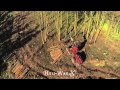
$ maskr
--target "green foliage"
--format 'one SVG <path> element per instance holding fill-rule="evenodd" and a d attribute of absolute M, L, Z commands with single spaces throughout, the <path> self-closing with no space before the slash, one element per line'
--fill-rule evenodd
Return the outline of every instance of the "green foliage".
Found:
<path fill-rule="evenodd" d="M 43 45 L 45 41 L 46 42 L 49 32 L 51 32 L 51 30 L 55 30 L 53 31 L 56 32 L 56 35 L 59 41 L 64 38 L 69 36 L 72 37 L 76 36 L 77 33 L 77 35 L 82 32 L 83 32 L 84 35 L 85 33 L 88 40 L 92 40 L 94 43 L 96 42 L 100 35 L 100 33 L 104 34 L 104 36 L 108 39 L 113 39 L 120 40 L 120 36 L 119 32 L 120 26 L 120 17 L 118 17 L 116 18 L 114 14 L 111 14 L 111 12 L 101 11 L 34 11 L 34 15 L 39 18 L 38 21 L 40 26 L 41 32 L 41 40 Z M 44 30 L 41 29 L 44 28 Z M 51 24 L 52 21 L 52 26 Z"/>

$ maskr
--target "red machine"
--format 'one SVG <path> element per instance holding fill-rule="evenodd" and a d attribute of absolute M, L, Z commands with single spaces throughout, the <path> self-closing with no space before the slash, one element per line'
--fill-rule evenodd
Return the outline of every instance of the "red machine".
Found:
<path fill-rule="evenodd" d="M 82 64 L 83 63 L 81 57 L 76 53 L 78 52 L 78 48 L 75 46 L 73 46 L 70 50 L 71 54 L 72 54 L 74 59 L 75 59 L 78 64 Z"/>

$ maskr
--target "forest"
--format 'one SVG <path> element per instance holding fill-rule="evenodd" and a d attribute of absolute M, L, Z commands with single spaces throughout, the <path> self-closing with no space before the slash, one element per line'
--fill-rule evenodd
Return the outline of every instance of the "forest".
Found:
<path fill-rule="evenodd" d="M 120 11 L 0 11 L 0 79 L 120 79 Z"/>

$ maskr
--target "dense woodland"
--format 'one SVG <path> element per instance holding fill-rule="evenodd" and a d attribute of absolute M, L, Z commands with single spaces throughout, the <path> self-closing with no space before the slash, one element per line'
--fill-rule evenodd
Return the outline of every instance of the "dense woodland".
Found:
<path fill-rule="evenodd" d="M 120 78 L 120 11 L 0 11 L 0 78 L 5 79 L 72 79 L 101 79 L 99 78 L 106 79 L 116 79 Z M 71 57 L 66 51 L 66 47 L 69 45 L 65 42 L 68 38 L 74 42 L 80 42 L 80 51 L 81 49 L 80 55 L 83 61 L 84 60 L 83 64 L 78 66 L 74 65 L 71 61 Z M 46 70 L 52 72 L 63 71 L 68 72 L 71 70 L 75 70 L 76 72 L 74 77 L 66 76 L 45 75 L 42 73 Z M 86 42 L 82 42 L 85 38 Z M 52 54 L 53 51 L 53 56 Z"/>

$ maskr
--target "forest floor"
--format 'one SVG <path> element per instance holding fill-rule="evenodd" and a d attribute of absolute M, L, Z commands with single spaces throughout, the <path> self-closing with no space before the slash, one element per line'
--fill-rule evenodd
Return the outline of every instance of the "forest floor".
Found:
<path fill-rule="evenodd" d="M 26 28 L 28 28 L 23 31 L 20 31 L 22 37 L 26 38 L 28 36 L 27 40 L 28 39 L 30 39 L 30 41 L 26 43 L 26 44 L 19 48 L 19 50 L 15 52 L 15 55 L 9 60 L 8 65 L 7 71 L 3 73 L 4 78 L 13 78 L 32 79 L 120 79 L 120 41 L 111 40 L 107 39 L 101 34 L 99 38 L 98 36 L 97 42 L 95 44 L 91 43 L 88 41 L 83 49 L 84 52 L 85 50 L 86 58 L 83 64 L 79 66 L 76 67 L 71 61 L 71 59 L 68 54 L 64 55 L 65 48 L 61 43 L 56 40 L 56 36 L 48 38 L 44 45 L 41 44 L 41 34 L 37 32 L 37 35 L 34 36 L 35 32 L 32 32 L 33 29 L 37 26 L 36 22 L 33 20 L 34 21 L 29 24 L 29 27 L 24 27 Z M 51 64 L 51 61 L 53 61 L 48 50 L 48 49 L 53 46 L 57 46 L 58 48 L 62 48 L 63 52 L 61 56 L 62 56 L 62 58 L 54 64 Z M 80 43 L 83 39 L 82 33 L 81 35 L 75 37 L 74 41 L 80 41 Z M 29 20 L 30 17 L 27 17 L 24 22 L 29 22 L 30 18 Z M 27 32 L 28 29 L 32 31 Z M 13 38 L 17 37 L 17 35 L 15 35 Z M 27 25 L 28 24 L 24 25 L 27 26 Z M 36 29 L 35 29 L 36 31 L 38 30 Z M 24 28 L 23 26 L 22 29 Z"/>

